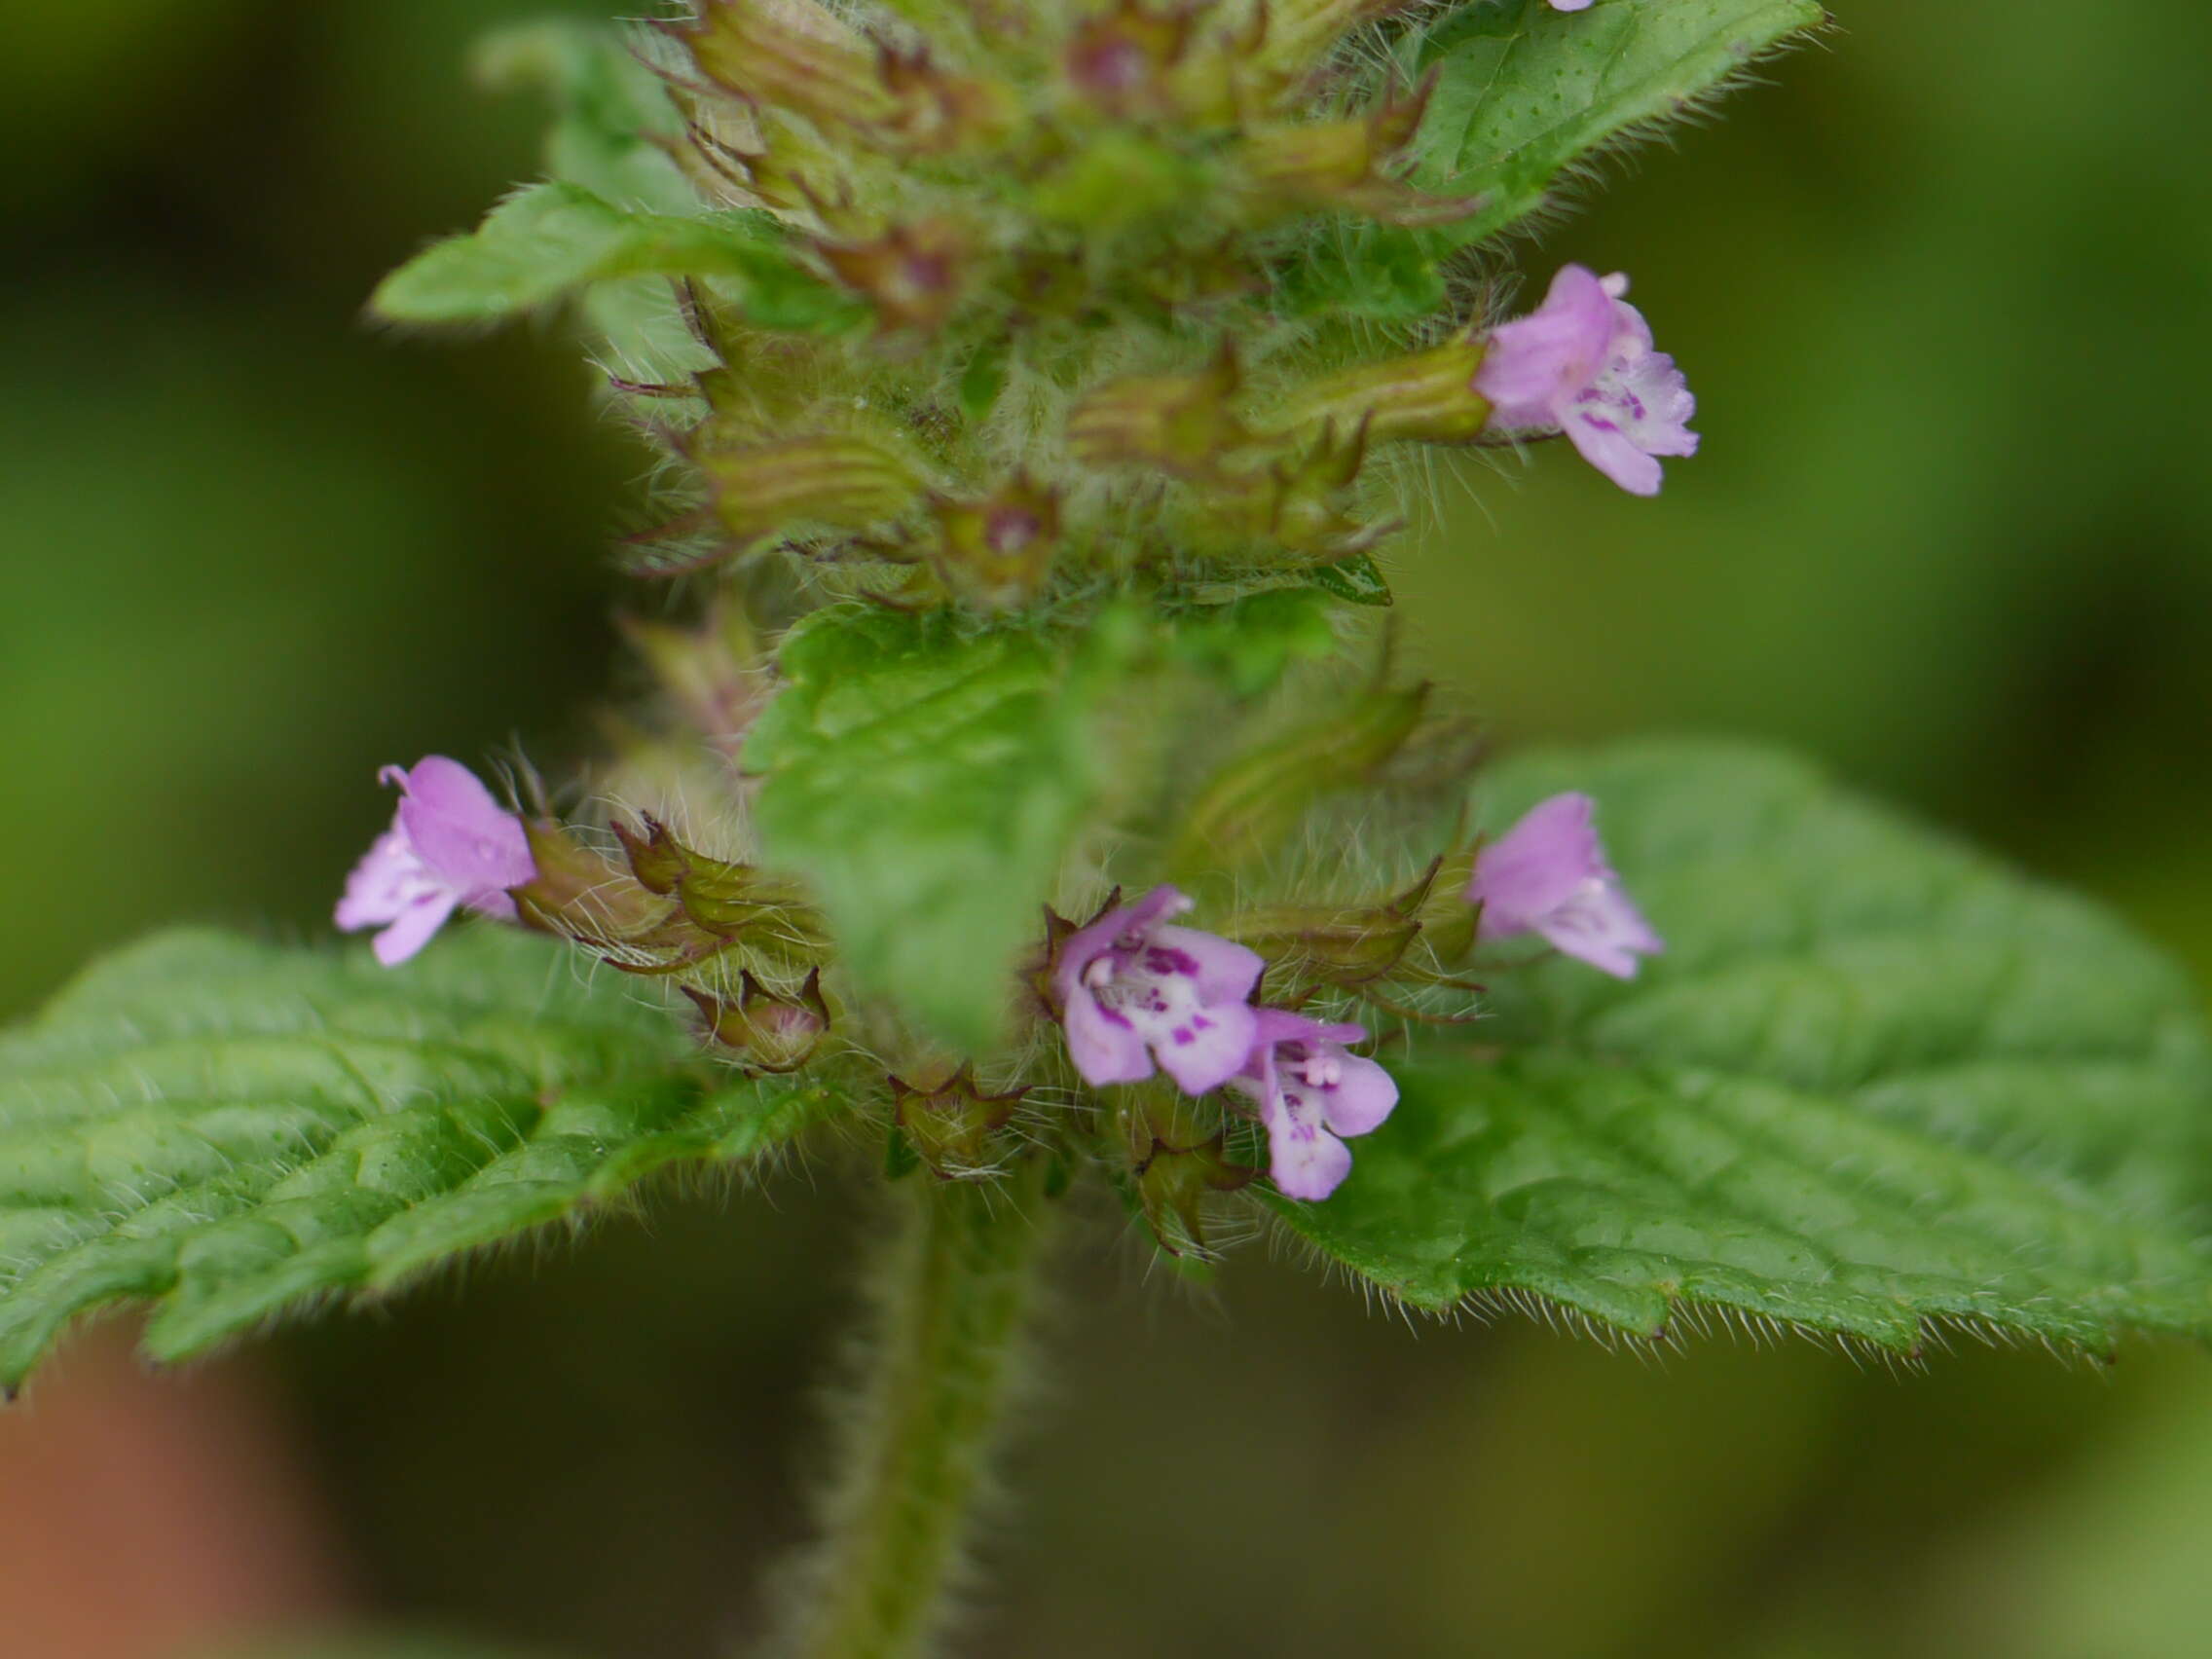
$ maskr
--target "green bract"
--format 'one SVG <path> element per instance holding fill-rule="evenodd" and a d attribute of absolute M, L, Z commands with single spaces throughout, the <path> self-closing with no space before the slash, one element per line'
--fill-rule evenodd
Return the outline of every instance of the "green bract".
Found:
<path fill-rule="evenodd" d="M 805 872 L 814 882 L 857 982 L 890 999 L 942 1040 L 971 1051 L 988 1046 L 1000 1030 L 1015 951 L 1040 930 L 1040 907 L 1092 800 L 1099 772 L 1092 729 L 1111 639 L 1077 656 L 1062 643 L 1020 631 L 966 635 L 943 613 L 918 618 L 888 611 L 825 611 L 788 637 L 778 661 L 790 683 L 752 734 L 745 764 L 766 776 L 754 810 L 769 863 Z"/>
<path fill-rule="evenodd" d="M 1325 1256 L 1410 1304 L 1434 1310 L 1532 1295 L 1634 1335 L 1656 1339 L 1714 1312 L 1783 1322 L 1912 1352 L 1946 1324 L 2039 1337 L 2104 1352 L 2125 1329 L 2212 1334 L 2212 1054 L 2195 994 L 2176 969 L 2100 911 L 1841 793 L 1804 765 L 1740 749 L 1659 745 L 1526 757 L 1499 766 L 1478 787 L 1482 819 L 1494 830 L 1542 796 L 1572 788 L 1594 793 L 1614 862 L 1669 943 L 1633 983 L 1615 982 L 1565 959 L 1498 975 L 1473 1042 L 1421 1039 L 1387 1130 L 1361 1141 L 1353 1176 L 1328 1203 L 1276 1207 Z"/>
<path fill-rule="evenodd" d="M 696 1043 L 637 982 L 608 971 L 585 983 L 583 964 L 535 939 L 481 927 L 445 940 L 402 976 L 382 971 L 364 954 L 276 948 L 201 931 L 160 936 L 97 965 L 60 996 L 41 1019 L 0 1040 L 0 1386 L 15 1386 L 74 1314 L 123 1297 L 156 1302 L 144 1344 L 156 1358 L 179 1358 L 320 1295 L 383 1288 L 453 1256 L 617 1198 L 638 1179 L 678 1161 L 752 1159 L 786 1143 L 831 1100 L 818 1085 L 740 1082 L 703 1065 Z"/>

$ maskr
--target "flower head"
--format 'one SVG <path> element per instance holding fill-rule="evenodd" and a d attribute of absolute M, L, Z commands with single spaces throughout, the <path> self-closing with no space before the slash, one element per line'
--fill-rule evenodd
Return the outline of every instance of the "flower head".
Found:
<path fill-rule="evenodd" d="M 1699 436 L 1686 428 L 1697 405 L 1672 356 L 1653 350 L 1650 330 L 1636 308 L 1626 303 L 1627 278 L 1619 273 L 1600 278 L 1585 267 L 1569 264 L 1557 274 L 1542 305 L 1533 313 L 1497 326 L 1472 384 L 1493 406 L 1492 424 L 1510 430 L 1563 430 L 1587 461 L 1627 491 L 1643 497 L 1658 493 L 1663 475 L 1657 457 L 1693 455 Z"/>
<path fill-rule="evenodd" d="M 1329 1024 L 1279 1009 L 1257 1010 L 1254 1048 L 1228 1087 L 1254 1101 L 1271 1139 L 1271 1175 L 1284 1196 L 1315 1200 L 1327 1198 L 1348 1174 L 1353 1160 L 1343 1138 L 1371 1132 L 1386 1119 L 1399 1099 L 1396 1084 L 1379 1063 L 1347 1053 L 1344 1046 L 1368 1035 L 1358 1024 Z"/>
<path fill-rule="evenodd" d="M 1188 911 L 1194 903 L 1172 886 L 1161 885 L 1134 904 L 1116 909 L 1070 936 L 1061 946 L 1052 978 L 1071 1056 L 1082 1075 L 1093 1085 L 1135 1082 L 1152 1075 L 1155 1058 L 1184 1091 L 1197 1095 L 1222 1086 L 1244 1061 L 1254 1042 L 1255 1014 L 1247 1003 L 1265 965 L 1256 952 L 1212 935 L 1167 924 L 1165 918 Z"/>
<path fill-rule="evenodd" d="M 1624 979 L 1637 975 L 1639 954 L 1658 953 L 1665 945 L 1623 890 L 1618 875 L 1606 860 L 1592 822 L 1595 803 L 1587 793 L 1567 793 L 1546 798 L 1478 855 L 1465 898 L 1482 905 L 1481 932 L 1485 937 L 1505 938 L 1534 931 L 1561 951 Z"/>
<path fill-rule="evenodd" d="M 379 775 L 380 782 L 398 785 L 403 793 L 393 822 L 350 873 L 334 916 L 343 932 L 381 926 L 373 947 L 379 962 L 393 968 L 416 954 L 458 906 L 511 920 L 517 909 L 507 890 L 534 880 L 536 872 L 522 824 L 500 806 L 471 771 L 450 758 L 432 755 L 410 769 L 387 765 Z"/>

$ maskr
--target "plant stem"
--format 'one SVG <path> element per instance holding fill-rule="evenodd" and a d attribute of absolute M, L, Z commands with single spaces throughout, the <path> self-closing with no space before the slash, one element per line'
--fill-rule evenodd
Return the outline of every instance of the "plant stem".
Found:
<path fill-rule="evenodd" d="M 1016 1364 L 1016 1350 L 1042 1253 L 1046 1205 L 1036 1170 L 1025 1166 L 997 1183 L 943 1182 L 919 1173 L 894 1194 L 901 1222 L 879 1264 L 859 1398 L 839 1402 L 839 1465 L 823 1516 L 826 1534 L 792 1618 L 786 1652 L 808 1659 L 905 1659 L 928 1651 L 942 1619 L 968 1519 Z"/>

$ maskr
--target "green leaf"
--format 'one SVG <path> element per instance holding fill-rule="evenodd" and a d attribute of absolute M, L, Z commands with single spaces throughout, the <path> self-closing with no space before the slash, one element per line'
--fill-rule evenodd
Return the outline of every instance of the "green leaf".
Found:
<path fill-rule="evenodd" d="M 1089 719 L 1109 663 L 1127 648 L 1119 612 L 1100 618 L 1081 653 L 1031 631 L 964 634 L 952 613 L 846 609 L 819 612 L 789 634 L 777 659 L 788 683 L 756 726 L 744 754 L 749 768 L 766 774 L 754 810 L 769 861 L 802 872 L 813 882 L 850 971 L 863 985 L 887 996 L 942 1040 L 971 1052 L 989 1045 L 1002 1022 L 1015 951 L 1040 929 L 1039 915 L 1097 782 Z"/>
<path fill-rule="evenodd" d="M 1494 769 L 1480 792 L 1481 822 L 1493 832 L 1542 796 L 1575 788 L 1597 796 L 1600 828 L 1627 885 L 1669 943 L 1635 981 L 1619 982 L 1564 957 L 1486 977 L 1494 989 L 1475 1051 L 1435 1043 L 1398 1071 L 1404 1098 L 1386 1125 L 1356 1144 L 1354 1173 L 1329 1201 L 1276 1206 L 1324 1254 L 1412 1304 L 1433 1309 L 1535 1297 L 1647 1338 L 1717 1312 L 1818 1329 L 1911 1353 L 1947 1323 L 2105 1350 L 2127 1328 L 2212 1336 L 2212 1056 L 2197 996 L 2177 969 L 2102 911 L 1838 791 L 1802 764 L 1736 748 L 1656 745 L 1524 757 Z M 1516 940 L 1491 948 L 1499 957 L 1536 955 Z"/>
<path fill-rule="evenodd" d="M 548 304 L 588 285 L 642 276 L 723 277 L 732 300 L 755 326 L 772 329 L 830 331 L 853 325 L 866 315 L 856 302 L 794 263 L 776 224 L 764 214 L 727 213 L 697 217 L 626 213 L 576 185 L 555 182 L 529 187 L 495 209 L 476 233 L 432 245 L 385 279 L 372 298 L 373 309 L 391 321 L 429 323 L 498 320 Z"/>
<path fill-rule="evenodd" d="M 1272 687 L 1298 662 L 1326 659 L 1338 649 L 1338 639 L 1330 617 L 1332 597 L 1313 588 L 1277 588 L 1190 613 L 1176 620 L 1171 637 L 1173 653 L 1217 680 L 1235 696 L 1249 699 Z"/>
<path fill-rule="evenodd" d="M 279 948 L 200 931 L 160 936 L 94 966 L 32 1023 L 0 1036 L 0 1387 L 14 1387 L 75 1313 L 123 1297 L 156 1300 L 145 1346 L 159 1359 L 177 1359 L 318 1295 L 383 1287 L 458 1254 L 583 1211 L 673 1161 L 750 1159 L 786 1141 L 830 1103 L 820 1088 L 734 1080 L 709 1067 L 678 1021 L 612 972 L 585 984 L 575 956 L 509 929 L 461 929 L 399 971 L 382 970 L 364 953 Z"/>
<path fill-rule="evenodd" d="M 530 86 L 549 92 L 558 116 L 546 139 L 545 163 L 552 178 L 572 183 L 614 204 L 679 214 L 696 213 L 699 196 L 660 141 L 681 139 L 684 124 L 661 81 L 629 51 L 618 31 L 570 18 L 546 18 L 499 29 L 480 42 L 471 58 L 477 77 L 498 91 Z"/>
<path fill-rule="evenodd" d="M 1425 233 L 1434 245 L 1463 244 L 1493 235 L 1539 208 L 1564 172 L 1578 160 L 1657 121 L 1679 115 L 1759 56 L 1825 18 L 1818 0 L 1602 0 L 1582 13 L 1556 12 L 1543 0 L 1465 6 L 1419 45 L 1419 69 L 1436 68 L 1440 75 L 1417 145 L 1417 182 L 1439 194 L 1482 199 L 1470 216 Z"/>

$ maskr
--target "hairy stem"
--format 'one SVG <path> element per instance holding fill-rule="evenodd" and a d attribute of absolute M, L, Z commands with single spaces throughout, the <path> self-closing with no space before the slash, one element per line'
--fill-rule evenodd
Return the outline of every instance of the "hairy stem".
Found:
<path fill-rule="evenodd" d="M 802 1659 L 905 1659 L 928 1651 L 942 1619 L 967 1523 L 1009 1390 L 1041 1255 L 1046 1208 L 1035 1170 L 1025 1167 L 999 1183 L 942 1182 L 919 1175 L 895 1195 L 901 1221 L 878 1269 L 859 1398 L 840 1402 L 838 1472 L 824 1510 L 825 1536 L 793 1611 L 783 1651 Z"/>

